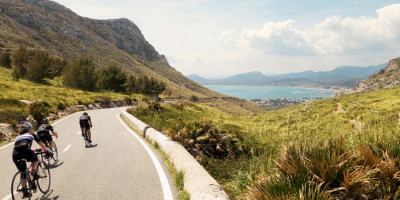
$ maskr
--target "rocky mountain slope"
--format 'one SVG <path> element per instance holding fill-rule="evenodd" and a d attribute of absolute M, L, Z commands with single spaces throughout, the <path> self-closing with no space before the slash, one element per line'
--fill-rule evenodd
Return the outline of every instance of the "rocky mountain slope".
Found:
<path fill-rule="evenodd" d="M 386 68 L 378 72 L 361 82 L 354 90 L 354 92 L 363 92 L 376 90 L 385 88 L 389 88 L 395 86 L 400 85 L 400 57 L 389 61 L 389 62 L 386 67 Z"/>
<path fill-rule="evenodd" d="M 189 97 L 192 95 L 196 95 L 200 97 L 224 97 L 225 95 L 212 91 L 187 78 L 170 66 L 164 56 L 159 54 L 151 44 L 146 40 L 138 27 L 132 22 L 127 19 L 97 20 L 79 16 L 67 8 L 57 3 L 47 0 L 0 0 L 0 52 L 7 51 L 14 51 L 21 46 L 24 46 L 31 49 L 37 49 L 44 50 L 56 56 L 71 60 L 84 56 L 91 58 L 100 68 L 114 63 L 120 65 L 129 73 L 136 75 L 145 74 L 165 82 L 173 97 Z"/>

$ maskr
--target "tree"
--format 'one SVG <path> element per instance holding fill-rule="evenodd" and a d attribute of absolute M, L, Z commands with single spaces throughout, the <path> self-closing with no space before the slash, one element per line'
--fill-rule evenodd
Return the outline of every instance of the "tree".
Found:
<path fill-rule="evenodd" d="M 1 54 L 0 57 L 0 66 L 8 68 L 11 68 L 11 65 L 12 61 L 10 53 L 6 52 L 5 52 Z"/>
<path fill-rule="evenodd" d="M 96 81 L 95 66 L 92 60 L 91 60 L 87 58 L 81 58 L 77 60 L 72 62 L 71 62 L 64 68 L 63 73 L 63 84 L 68 87 L 80 89 L 89 91 L 93 91 L 97 88 L 95 87 Z"/>
<path fill-rule="evenodd" d="M 13 76 L 14 80 L 19 80 L 17 79 L 22 78 L 38 83 L 45 83 L 45 78 L 53 78 L 58 75 L 60 75 L 60 71 L 63 69 L 59 69 L 63 64 L 66 65 L 63 61 L 59 61 L 51 58 L 49 54 L 45 52 L 34 50 L 27 50 L 23 47 L 21 47 L 14 53 L 12 61 L 15 67 L 13 71 Z"/>
<path fill-rule="evenodd" d="M 125 83 L 126 92 L 131 93 L 137 93 L 136 88 L 136 84 L 135 86 L 136 79 L 133 75 L 129 75 Z"/>
<path fill-rule="evenodd" d="M 125 91 L 125 84 L 127 80 L 127 75 L 123 72 L 121 68 L 116 65 L 111 65 L 100 69 L 97 73 L 97 81 L 96 85 L 98 89 L 109 90 L 117 92 L 121 92 Z"/>

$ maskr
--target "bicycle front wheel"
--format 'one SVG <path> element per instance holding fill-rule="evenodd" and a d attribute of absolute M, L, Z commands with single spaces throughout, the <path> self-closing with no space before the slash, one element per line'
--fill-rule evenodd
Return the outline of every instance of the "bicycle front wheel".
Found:
<path fill-rule="evenodd" d="M 51 179 L 50 172 L 49 168 L 45 166 L 45 163 L 41 162 L 40 162 L 38 166 L 37 171 L 39 178 L 35 181 L 37 181 L 37 184 L 41 192 L 45 194 L 46 193 L 49 191 L 51 183 Z"/>
<path fill-rule="evenodd" d="M 33 194 L 32 193 L 31 189 L 27 189 L 27 187 L 23 189 L 21 183 L 23 179 L 22 178 L 24 174 L 25 173 L 19 172 L 17 172 L 14 176 L 11 185 L 11 195 L 13 200 L 22 200 L 23 198 L 24 189 L 25 190 L 27 190 L 29 194 Z M 24 198 L 25 199 L 31 199 L 31 195 L 28 196 L 30 197 Z M 28 183 L 25 184 L 28 185 Z"/>

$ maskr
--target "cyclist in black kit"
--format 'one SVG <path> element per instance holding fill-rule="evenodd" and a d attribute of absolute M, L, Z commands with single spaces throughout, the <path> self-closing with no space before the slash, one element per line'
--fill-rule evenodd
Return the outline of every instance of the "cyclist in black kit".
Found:
<path fill-rule="evenodd" d="M 92 142 L 91 139 L 91 132 L 90 128 L 92 127 L 92 122 L 90 117 L 87 112 L 84 112 L 82 116 L 78 119 L 81 121 L 79 121 L 82 133 L 82 136 L 84 136 L 83 128 L 87 128 L 86 129 L 88 133 L 88 138 L 89 136 L 88 140 L 90 144 Z"/>
<path fill-rule="evenodd" d="M 42 120 L 43 124 L 39 126 L 37 134 L 41 140 L 42 142 L 47 141 L 50 149 L 53 149 L 53 140 L 50 134 L 50 132 L 57 138 L 58 138 L 58 134 L 54 131 L 53 127 L 49 124 L 49 122 L 48 118 L 45 118 Z"/>
<path fill-rule="evenodd" d="M 19 132 L 20 135 L 16 138 L 12 155 L 13 161 L 20 172 L 25 172 L 27 166 L 25 160 L 32 163 L 32 174 L 35 179 L 39 178 L 38 177 L 37 173 L 38 159 L 37 155 L 30 149 L 34 140 L 41 146 L 43 150 L 48 150 L 37 135 L 29 132 L 32 128 L 32 124 L 28 122 L 22 121 L 20 125 Z M 26 181 L 24 176 L 21 184 L 22 188 L 26 188 Z M 23 195 L 26 199 L 30 195 L 28 191 L 24 191 Z"/>

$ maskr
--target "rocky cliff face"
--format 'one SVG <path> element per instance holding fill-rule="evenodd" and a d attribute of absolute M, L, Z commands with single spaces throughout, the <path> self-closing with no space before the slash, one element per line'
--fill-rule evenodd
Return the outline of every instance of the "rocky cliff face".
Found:
<path fill-rule="evenodd" d="M 386 68 L 376 73 L 367 79 L 361 82 L 354 90 L 354 92 L 362 92 L 371 91 L 379 89 L 388 88 L 395 86 L 400 85 L 400 58 L 397 58 L 390 61 L 389 62 Z"/>
<path fill-rule="evenodd" d="M 93 59 L 99 68 L 111 64 L 116 64 L 122 66 L 129 72 L 135 75 L 146 74 L 146 75 L 163 81 L 167 83 L 167 89 L 172 92 L 173 96 L 187 96 L 196 95 L 200 97 L 207 97 L 214 96 L 219 97 L 226 96 L 210 90 L 187 78 L 170 66 L 164 56 L 159 54 L 151 44 L 146 40 L 138 27 L 132 22 L 127 19 L 97 20 L 83 17 L 76 14 L 69 9 L 57 3 L 47 0 L 0 0 L 0 52 L 7 51 L 14 51 L 21 46 L 36 49 L 44 50 L 54 55 L 71 60 L 84 56 Z"/>
<path fill-rule="evenodd" d="M 160 56 L 153 46 L 146 41 L 139 28 L 132 22 L 127 19 L 103 20 L 95 20 L 78 16 L 73 12 L 67 8 L 57 3 L 51 1 L 45 0 L 2 0 L 0 4 L 3 9 L 1 10 L 0 14 L 3 14 L 3 18 L 8 17 L 24 26 L 34 29 L 41 32 L 47 33 L 62 34 L 89 42 L 97 40 L 96 36 L 99 36 L 108 42 L 114 45 L 120 49 L 130 54 L 136 54 L 148 59 L 152 59 Z M 93 35 L 94 32 L 98 35 Z"/>

